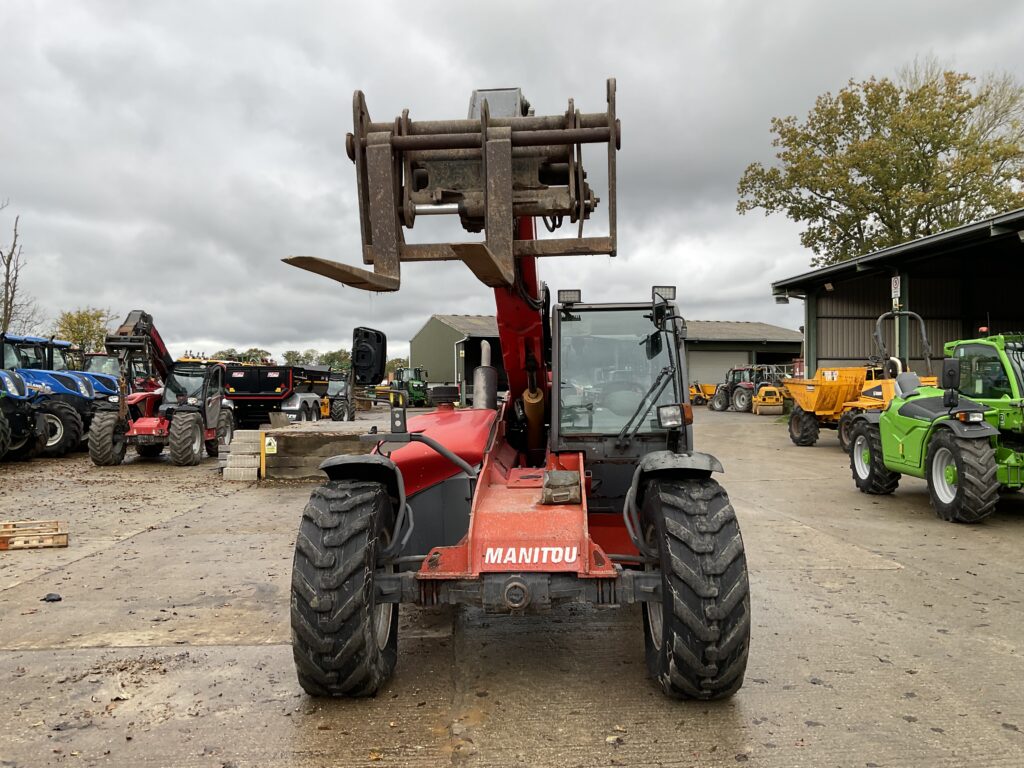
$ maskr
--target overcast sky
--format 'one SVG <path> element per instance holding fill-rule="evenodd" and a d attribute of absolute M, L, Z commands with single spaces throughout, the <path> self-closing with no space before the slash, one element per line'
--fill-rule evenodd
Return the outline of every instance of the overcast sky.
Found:
<path fill-rule="evenodd" d="M 494 296 L 461 264 L 404 265 L 401 292 L 371 295 L 283 264 L 280 258 L 300 253 L 360 264 L 354 169 L 344 151 L 344 134 L 351 129 L 351 94 L 362 88 L 374 120 L 390 120 L 408 106 L 413 119 L 464 118 L 472 88 L 520 85 L 539 114 L 562 113 L 570 96 L 583 111 L 604 111 L 605 77 L 616 76 L 623 137 L 619 160 L 619 256 L 545 260 L 540 272 L 553 288 L 580 287 L 586 300 L 645 300 L 653 283 L 677 283 L 683 314 L 693 319 L 758 320 L 795 328 L 801 323 L 802 305 L 776 306 L 769 282 L 808 270 L 810 254 L 799 245 L 797 226 L 782 217 L 735 213 L 735 186 L 747 163 L 772 159 L 770 117 L 806 114 L 818 94 L 870 76 L 891 76 L 916 55 L 932 55 L 964 72 L 1007 70 L 1024 80 L 1024 4 L 1004 2 L 791 2 L 582 3 L 496 2 L 393 3 L 283 2 L 3 2 L 0 92 L 0 199 L 11 203 L 0 215 L 0 243 L 8 242 L 14 215 L 21 215 L 25 286 L 51 318 L 64 308 L 109 307 L 119 318 L 135 307 L 151 312 L 174 353 L 260 346 L 278 355 L 288 349 L 347 347 L 353 325 L 374 325 L 389 334 L 392 354 L 406 354 L 409 339 L 432 313 L 491 313 Z"/>

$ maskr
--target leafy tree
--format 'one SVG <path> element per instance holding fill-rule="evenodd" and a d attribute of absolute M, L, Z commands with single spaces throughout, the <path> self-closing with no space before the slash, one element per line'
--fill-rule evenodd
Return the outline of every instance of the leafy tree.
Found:
<path fill-rule="evenodd" d="M 218 360 L 238 361 L 242 358 L 236 348 L 228 348 L 214 353 L 211 357 Z"/>
<path fill-rule="evenodd" d="M 115 315 L 108 309 L 87 307 L 74 310 L 61 312 L 57 319 L 53 332 L 58 338 L 66 340 L 81 348 L 82 352 L 92 352 L 103 351 L 105 339 L 108 333 L 108 325 L 115 319 Z"/>
<path fill-rule="evenodd" d="M 31 333 L 42 323 L 42 314 L 34 300 L 23 291 L 20 282 L 21 270 L 26 265 L 19 240 L 18 225 L 20 217 L 15 217 L 11 244 L 7 249 L 0 249 L 0 304 L 0 333 L 14 332 L 18 334 Z M 0 211 L 7 207 L 8 202 L 0 202 Z"/>
<path fill-rule="evenodd" d="M 271 355 L 270 351 L 254 347 L 246 350 L 240 353 L 239 360 L 243 362 L 253 362 L 258 363 L 270 359 Z"/>
<path fill-rule="evenodd" d="M 320 355 L 320 365 L 329 365 L 332 370 L 346 370 L 351 367 L 351 355 L 348 349 L 341 349 L 331 352 L 326 352 Z"/>
<path fill-rule="evenodd" d="M 299 365 L 301 361 L 302 353 L 296 350 L 288 350 L 282 353 L 283 364 L 288 366 Z"/>
<path fill-rule="evenodd" d="M 408 358 L 392 358 L 387 361 L 385 369 L 387 375 L 395 374 L 396 369 L 401 368 L 407 368 L 409 364 L 408 362 Z"/>
<path fill-rule="evenodd" d="M 314 349 L 307 349 L 301 354 L 300 362 L 305 365 L 314 365 L 318 364 L 320 354 L 318 350 Z"/>
<path fill-rule="evenodd" d="M 778 165 L 750 164 L 739 181 L 737 210 L 741 213 L 762 207 L 766 214 L 784 212 L 789 219 L 806 224 L 800 242 L 814 252 L 812 266 L 830 264 L 941 231 L 1024 205 L 1024 88 L 1008 75 L 976 79 L 967 74 L 945 70 L 933 59 L 904 68 L 896 82 L 886 78 L 852 82 L 836 94 L 821 95 L 802 123 L 794 116 L 771 119 Z"/>

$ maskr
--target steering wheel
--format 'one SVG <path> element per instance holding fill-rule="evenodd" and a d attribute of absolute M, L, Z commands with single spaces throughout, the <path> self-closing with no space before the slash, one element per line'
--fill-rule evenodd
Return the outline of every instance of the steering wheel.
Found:
<path fill-rule="evenodd" d="M 598 405 L 611 411 L 616 415 L 627 417 L 632 415 L 639 405 L 646 391 L 642 385 L 634 381 L 613 381 L 606 384 L 602 389 Z"/>

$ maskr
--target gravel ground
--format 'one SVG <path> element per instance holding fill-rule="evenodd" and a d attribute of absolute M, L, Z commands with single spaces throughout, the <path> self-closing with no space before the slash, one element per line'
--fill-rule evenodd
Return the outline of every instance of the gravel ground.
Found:
<path fill-rule="evenodd" d="M 813 448 L 795 448 L 776 419 L 699 410 L 697 432 L 701 448 L 719 455 L 727 469 L 723 478 L 742 524 L 751 573 L 754 621 L 746 685 L 731 701 L 712 704 L 669 701 L 645 678 L 640 611 L 567 608 L 539 617 L 493 617 L 471 610 L 428 612 L 403 607 L 398 671 L 389 686 L 372 700 L 319 702 L 302 694 L 293 675 L 287 614 L 291 553 L 297 522 L 310 487 L 302 484 L 244 485 L 221 483 L 215 459 L 190 468 L 134 459 L 117 468 L 94 468 L 85 456 L 0 466 L 0 518 L 68 519 L 72 542 L 67 549 L 0 552 L 0 766 L 318 766 L 338 765 L 597 766 L 905 766 L 1024 766 L 1024 666 L 1021 661 L 1024 498 L 1008 497 L 989 521 L 973 528 L 942 523 L 931 514 L 923 482 L 906 480 L 892 497 L 872 498 L 857 493 L 832 433 Z M 40 602 L 50 592 L 61 594 L 60 603 Z"/>

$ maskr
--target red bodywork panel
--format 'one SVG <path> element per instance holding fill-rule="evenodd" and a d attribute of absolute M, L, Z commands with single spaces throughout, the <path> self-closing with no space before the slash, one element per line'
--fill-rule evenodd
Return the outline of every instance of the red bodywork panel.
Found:
<path fill-rule="evenodd" d="M 408 421 L 407 428 L 409 432 L 420 432 L 436 440 L 474 466 L 481 464 L 497 414 L 491 410 L 456 410 L 449 405 L 439 407 L 435 412 L 413 416 Z M 409 443 L 391 453 L 390 458 L 401 471 L 407 496 L 411 496 L 463 471 L 425 444 Z"/>
<path fill-rule="evenodd" d="M 128 406 L 137 408 L 142 415 L 137 419 L 129 419 L 128 426 L 125 436 L 129 438 L 136 436 L 161 437 L 167 437 L 169 433 L 170 421 L 158 413 L 159 406 L 163 399 L 161 393 L 145 392 L 135 392 L 125 397 L 125 402 Z M 216 437 L 216 427 L 204 429 L 204 440 L 210 440 Z"/>
<path fill-rule="evenodd" d="M 473 579 L 485 572 L 523 573 L 528 572 L 567 572 L 583 578 L 616 578 L 616 569 L 604 551 L 589 535 L 586 497 L 583 493 L 582 503 L 541 504 L 544 471 L 549 470 L 578 471 L 583 478 L 583 455 L 575 453 L 551 455 L 545 468 L 517 467 L 517 452 L 500 436 L 484 462 L 474 496 L 468 533 L 458 544 L 450 547 L 436 547 L 429 553 L 417 575 L 421 579 Z"/>

